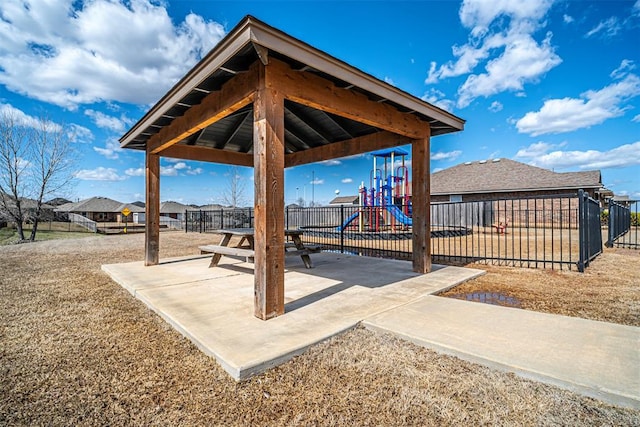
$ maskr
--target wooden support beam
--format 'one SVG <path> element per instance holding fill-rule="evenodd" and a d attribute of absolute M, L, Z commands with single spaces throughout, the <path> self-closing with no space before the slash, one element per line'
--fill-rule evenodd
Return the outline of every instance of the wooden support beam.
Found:
<path fill-rule="evenodd" d="M 269 67 L 277 68 L 278 87 L 284 92 L 285 98 L 298 103 L 386 130 L 394 133 L 412 138 L 424 138 L 425 123 L 414 115 L 402 113 L 390 105 L 369 100 L 365 95 L 335 86 L 332 82 L 309 72 L 294 71 L 285 63 L 271 58 Z"/>
<path fill-rule="evenodd" d="M 364 153 L 380 149 L 390 148 L 411 143 L 414 141 L 410 138 L 385 131 L 376 133 L 325 145 L 318 147 L 287 154 L 285 158 L 285 167 L 291 167 L 320 161 L 328 159 L 332 159 Z"/>
<path fill-rule="evenodd" d="M 273 84 L 272 64 L 265 66 L 259 61 L 260 66 L 258 91 L 256 91 L 254 103 L 254 128 L 253 132 L 254 148 L 254 179 L 255 191 L 254 210 L 255 214 L 254 223 L 255 232 L 254 245 L 255 254 L 254 281 L 254 312 L 256 317 L 265 320 L 284 314 L 284 135 L 284 99 L 277 86 Z"/>
<path fill-rule="evenodd" d="M 180 144 L 176 144 L 162 151 L 162 156 L 180 159 L 189 160 L 211 162 L 234 165 L 246 166 L 253 167 L 253 155 L 248 153 L 242 153 L 231 151 L 199 146 L 191 146 Z"/>
<path fill-rule="evenodd" d="M 430 195 L 430 137 L 428 134 L 423 138 L 414 140 L 412 144 L 412 211 L 413 255 L 413 271 L 420 273 L 429 273 L 431 270 L 431 235 L 430 204 L 431 200 Z"/>
<path fill-rule="evenodd" d="M 246 73 L 238 74 L 225 83 L 219 91 L 212 92 L 203 99 L 201 103 L 188 109 L 184 115 L 172 121 L 170 125 L 164 127 L 156 134 L 150 138 L 147 144 L 148 150 L 154 154 L 159 154 L 165 149 L 217 121 L 253 102 L 255 88 L 257 87 L 257 68 L 261 63 L 255 62 Z"/>
<path fill-rule="evenodd" d="M 160 226 L 159 222 L 160 210 L 160 165 L 159 156 L 151 153 L 147 151 L 145 158 L 146 166 L 145 178 L 146 182 L 146 193 L 145 234 L 145 266 L 157 265 L 159 262 L 159 236 Z"/>

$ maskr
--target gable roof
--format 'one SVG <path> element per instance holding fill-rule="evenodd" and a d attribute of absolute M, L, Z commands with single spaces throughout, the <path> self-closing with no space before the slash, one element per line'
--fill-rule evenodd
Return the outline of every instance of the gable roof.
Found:
<path fill-rule="evenodd" d="M 65 204 L 56 208 L 55 211 L 64 212 L 104 212 L 117 213 L 122 211 L 126 207 L 132 212 L 144 212 L 144 209 L 129 203 L 124 203 L 104 197 L 93 197 L 74 203 Z"/>
<path fill-rule="evenodd" d="M 226 35 L 221 41 L 172 88 L 120 139 L 122 147 L 144 150 L 150 138 L 181 117 L 194 106 L 201 104 L 208 95 L 219 90 L 235 76 L 247 72 L 256 61 L 268 62 L 272 58 L 287 64 L 295 70 L 307 72 L 326 80 L 337 87 L 352 91 L 370 100 L 387 104 L 401 112 L 415 117 L 430 124 L 431 136 L 460 131 L 464 128 L 464 120 L 442 109 L 376 78 L 251 16 L 247 16 Z M 285 105 L 285 146 L 287 151 L 294 152 L 381 131 L 372 126 L 286 100 Z M 246 153 L 252 150 L 253 106 L 249 104 L 195 133 L 186 137 L 179 143 Z"/>
<path fill-rule="evenodd" d="M 168 201 L 160 203 L 160 214 L 171 214 L 184 213 L 189 207 L 180 203 L 172 201 Z"/>
<path fill-rule="evenodd" d="M 431 195 L 438 195 L 526 191 L 558 190 L 597 189 L 603 187 L 599 170 L 559 173 L 508 159 L 492 159 L 484 161 L 467 162 L 433 173 L 431 177 Z"/>
<path fill-rule="evenodd" d="M 352 204 L 356 203 L 359 199 L 359 195 L 354 195 L 350 196 L 339 196 L 330 201 L 329 204 L 333 205 L 334 204 Z"/>

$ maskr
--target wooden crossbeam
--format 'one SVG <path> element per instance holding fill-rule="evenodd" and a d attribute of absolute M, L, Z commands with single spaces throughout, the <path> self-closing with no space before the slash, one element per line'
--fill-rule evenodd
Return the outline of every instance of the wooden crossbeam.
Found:
<path fill-rule="evenodd" d="M 253 102 L 258 77 L 257 68 L 261 63 L 257 60 L 246 73 L 238 74 L 225 83 L 219 91 L 212 92 L 203 99 L 201 103 L 192 107 L 182 116 L 174 120 L 149 139 L 147 146 L 148 151 L 154 154 L 158 154 L 185 138 Z"/>
<path fill-rule="evenodd" d="M 386 131 L 376 133 L 321 146 L 288 154 L 285 157 L 285 167 L 291 167 L 320 161 L 328 159 L 332 159 L 370 152 L 375 150 L 395 147 L 411 143 L 412 139 L 407 137 L 391 133 Z"/>
<path fill-rule="evenodd" d="M 179 159 L 199 161 L 212 162 L 224 164 L 246 166 L 253 167 L 253 155 L 249 153 L 242 153 L 226 150 L 212 148 L 199 146 L 191 146 L 180 144 L 176 144 L 169 147 L 162 152 L 162 156 L 170 157 Z"/>
<path fill-rule="evenodd" d="M 292 70 L 286 63 L 271 58 L 269 66 L 274 68 L 277 87 L 283 92 L 286 99 L 317 109 L 344 117 L 401 135 L 416 139 L 428 135 L 428 123 L 421 120 L 413 115 L 400 112 L 388 104 L 371 101 L 363 94 L 337 87 L 333 83 L 310 72 Z"/>

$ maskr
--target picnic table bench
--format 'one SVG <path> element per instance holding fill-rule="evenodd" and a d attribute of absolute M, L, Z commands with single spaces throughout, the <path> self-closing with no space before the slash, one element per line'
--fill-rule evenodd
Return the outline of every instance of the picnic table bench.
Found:
<path fill-rule="evenodd" d="M 202 254 L 209 253 L 213 254 L 209 267 L 213 267 L 217 266 L 222 256 L 226 256 L 243 258 L 248 262 L 252 262 L 255 256 L 254 243 L 254 229 L 221 229 L 214 232 L 224 235 L 219 245 L 206 245 L 198 247 Z M 306 268 L 311 268 L 313 267 L 309 254 L 321 252 L 322 249 L 320 245 L 306 245 L 301 241 L 302 230 L 285 230 L 285 236 L 291 238 L 291 241 L 285 243 L 285 256 L 300 256 L 304 263 Z M 229 246 L 232 236 L 238 236 L 242 238 L 236 247 Z"/>

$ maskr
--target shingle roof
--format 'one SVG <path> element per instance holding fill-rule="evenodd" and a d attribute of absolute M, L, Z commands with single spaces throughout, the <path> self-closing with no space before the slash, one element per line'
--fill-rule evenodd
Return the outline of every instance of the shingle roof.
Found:
<path fill-rule="evenodd" d="M 329 204 L 352 204 L 358 201 L 358 196 L 356 195 L 352 195 L 354 196 L 339 196 L 330 201 Z"/>
<path fill-rule="evenodd" d="M 88 199 L 73 203 L 62 205 L 56 208 L 55 211 L 68 212 L 115 212 L 113 213 L 121 212 L 126 207 L 132 212 L 145 212 L 144 208 L 141 208 L 132 204 L 119 202 L 105 197 L 93 197 Z"/>
<path fill-rule="evenodd" d="M 559 173 L 508 159 L 492 159 L 484 161 L 468 162 L 433 173 L 431 177 L 431 195 L 482 193 L 522 191 L 549 190 L 565 189 L 570 190 L 599 188 L 603 187 L 599 170 Z"/>
<path fill-rule="evenodd" d="M 172 201 L 168 201 L 160 203 L 160 214 L 167 214 L 184 213 L 189 207 L 180 203 Z"/>

